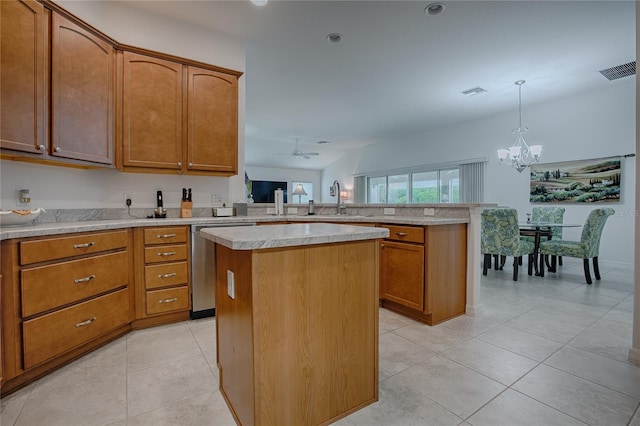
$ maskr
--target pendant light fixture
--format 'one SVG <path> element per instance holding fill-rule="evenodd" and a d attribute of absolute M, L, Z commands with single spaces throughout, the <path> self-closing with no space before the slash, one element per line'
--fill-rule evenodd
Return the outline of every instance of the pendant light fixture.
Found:
<path fill-rule="evenodd" d="M 518 128 L 513 130 L 516 135 L 515 141 L 511 147 L 507 149 L 497 149 L 500 165 L 507 164 L 511 166 L 520 172 L 533 163 L 537 163 L 541 155 L 543 147 L 542 145 L 535 145 L 529 146 L 525 141 L 523 136 L 529 129 L 522 125 L 522 114 L 521 89 L 526 80 L 517 80 L 514 84 L 518 86 L 519 94 L 519 117 Z"/>

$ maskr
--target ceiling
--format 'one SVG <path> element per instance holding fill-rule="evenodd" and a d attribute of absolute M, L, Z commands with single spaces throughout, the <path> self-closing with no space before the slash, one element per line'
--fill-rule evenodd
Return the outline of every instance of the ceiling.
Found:
<path fill-rule="evenodd" d="M 610 82 L 597 71 L 635 60 L 635 4 L 634 0 L 618 1 L 444 1 L 445 11 L 436 17 L 424 14 L 428 1 L 294 1 L 272 0 L 263 7 L 239 1 L 152 1 L 130 2 L 134 6 L 246 39 L 246 164 L 256 166 L 322 169 L 337 159 L 345 150 L 380 142 L 399 142 L 405 135 L 518 109 L 516 80 L 527 80 L 522 89 L 524 115 L 527 106 L 606 87 L 617 82 Z M 301 150 L 321 153 L 308 159 L 287 156 L 296 148 L 296 138 Z M 335 31 L 345 38 L 338 44 L 329 43 L 325 37 Z M 462 95 L 462 91 L 479 86 L 488 92 L 476 95 Z"/>

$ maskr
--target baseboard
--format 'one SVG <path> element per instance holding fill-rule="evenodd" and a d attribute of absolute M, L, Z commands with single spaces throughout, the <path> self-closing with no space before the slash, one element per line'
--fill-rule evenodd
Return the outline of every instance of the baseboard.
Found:
<path fill-rule="evenodd" d="M 477 304 L 473 305 L 467 304 L 465 308 L 465 314 L 473 316 L 481 313 L 482 311 L 482 306 L 481 304 Z"/>
<path fill-rule="evenodd" d="M 634 348 L 630 348 L 628 358 L 629 362 L 639 365 L 640 365 L 640 349 Z"/>

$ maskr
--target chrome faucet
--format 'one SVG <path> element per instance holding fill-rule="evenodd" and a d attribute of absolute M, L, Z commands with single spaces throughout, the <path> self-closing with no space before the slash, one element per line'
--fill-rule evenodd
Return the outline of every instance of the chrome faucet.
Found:
<path fill-rule="evenodd" d="M 336 180 L 335 179 L 330 189 L 330 195 L 333 196 L 337 196 L 336 213 L 337 214 L 341 214 L 340 209 L 340 202 L 341 198 L 340 191 L 340 185 L 338 181 Z"/>

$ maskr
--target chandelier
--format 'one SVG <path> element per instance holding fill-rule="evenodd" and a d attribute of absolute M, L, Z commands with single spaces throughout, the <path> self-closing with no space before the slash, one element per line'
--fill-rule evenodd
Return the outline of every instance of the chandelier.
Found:
<path fill-rule="evenodd" d="M 519 80 L 514 83 L 518 86 L 519 94 L 519 117 L 518 128 L 513 130 L 516 135 L 515 141 L 511 147 L 507 149 L 497 149 L 500 165 L 507 164 L 521 172 L 532 163 L 538 163 L 543 148 L 542 145 L 535 145 L 529 146 L 525 141 L 523 136 L 529 129 L 522 126 L 521 99 L 521 88 L 526 80 Z"/>

